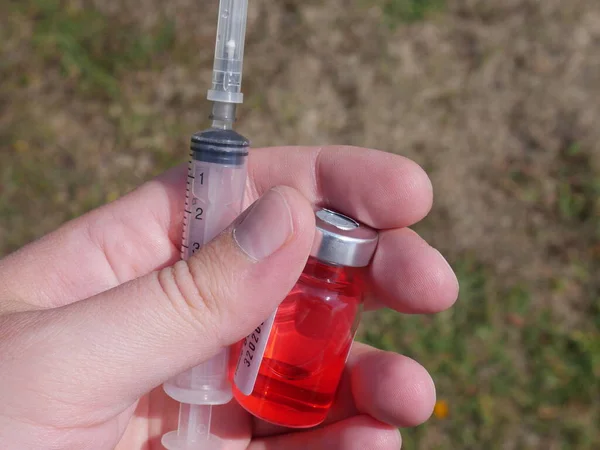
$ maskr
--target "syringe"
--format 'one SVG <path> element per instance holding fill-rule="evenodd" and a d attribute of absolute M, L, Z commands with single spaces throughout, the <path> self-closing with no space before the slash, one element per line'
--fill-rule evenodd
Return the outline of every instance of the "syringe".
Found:
<path fill-rule="evenodd" d="M 211 128 L 195 134 L 191 137 L 191 148 L 187 182 L 182 250 L 182 258 L 187 259 L 229 225 L 241 211 L 247 172 L 247 160 L 249 141 L 232 129 L 237 105 L 243 101 L 241 90 L 243 56 L 247 11 L 247 0 L 220 0 L 212 84 L 207 96 L 213 103 Z M 168 450 L 216 450 L 222 448 L 222 441 L 211 433 L 212 406 L 226 404 L 233 398 L 227 374 L 229 351 L 225 349 L 207 361 L 175 377 L 164 384 L 163 388 L 168 395 L 181 403 L 178 429 L 162 436 L 162 443 Z"/>

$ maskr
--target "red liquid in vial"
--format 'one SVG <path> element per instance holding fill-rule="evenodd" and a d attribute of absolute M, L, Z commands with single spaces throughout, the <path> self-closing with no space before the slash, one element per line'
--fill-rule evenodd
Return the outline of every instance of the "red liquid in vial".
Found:
<path fill-rule="evenodd" d="M 310 258 L 299 281 L 278 309 L 251 395 L 246 396 L 233 386 L 234 396 L 243 407 L 254 415 L 269 422 L 290 427 L 308 427 L 317 425 L 324 420 L 332 404 L 359 321 L 362 303 L 363 284 L 360 274 L 356 269 L 331 266 Z"/>

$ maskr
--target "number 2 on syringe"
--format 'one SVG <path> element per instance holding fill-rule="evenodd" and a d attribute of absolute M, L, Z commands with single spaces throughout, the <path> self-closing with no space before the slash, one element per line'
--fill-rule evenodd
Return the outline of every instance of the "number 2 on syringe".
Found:
<path fill-rule="evenodd" d="M 204 215 L 205 211 L 202 207 L 196 206 L 198 199 L 196 198 L 192 198 L 192 206 L 188 212 L 190 215 L 192 220 L 196 222 L 199 227 L 204 219 Z M 204 172 L 202 172 L 196 176 L 192 177 L 194 181 L 195 188 L 196 188 L 196 185 L 203 186 L 204 184 Z M 194 254 L 200 249 L 201 245 L 199 242 L 192 242 L 191 249 L 191 253 Z M 196 197 L 198 189 L 194 189 L 195 193 L 194 197 Z M 190 223 L 191 227 L 194 228 L 194 224 Z M 192 234 L 197 234 L 192 231 Z"/>

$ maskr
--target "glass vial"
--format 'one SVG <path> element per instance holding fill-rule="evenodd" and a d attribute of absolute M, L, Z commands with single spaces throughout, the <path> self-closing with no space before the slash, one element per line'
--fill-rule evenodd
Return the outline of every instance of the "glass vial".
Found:
<path fill-rule="evenodd" d="M 233 375 L 233 393 L 239 404 L 256 417 L 278 425 L 300 428 L 315 426 L 324 421 L 331 406 L 359 323 L 362 307 L 364 288 L 362 268 L 368 265 L 377 245 L 378 235 L 376 231 L 346 216 L 326 209 L 316 211 L 316 235 L 311 255 L 300 278 L 290 293 L 271 316 L 235 347 L 239 355 Z"/>

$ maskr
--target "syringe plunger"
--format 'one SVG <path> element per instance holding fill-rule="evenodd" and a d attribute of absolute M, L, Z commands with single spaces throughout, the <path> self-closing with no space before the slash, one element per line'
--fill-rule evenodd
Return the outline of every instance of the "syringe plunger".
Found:
<path fill-rule="evenodd" d="M 182 403 L 180 407 L 179 420 L 180 427 L 175 431 L 165 434 L 162 438 L 162 443 L 165 448 L 169 450 L 221 450 L 223 446 L 223 441 L 219 438 L 211 433 L 210 427 L 211 423 L 212 409 L 212 405 L 199 405 Z"/>
<path fill-rule="evenodd" d="M 231 387 L 227 378 L 227 369 L 229 354 L 228 348 L 222 350 L 210 359 L 199 365 L 180 374 L 164 383 L 164 390 L 170 397 L 182 403 L 205 405 L 215 405 L 224 404 L 230 401 L 232 397 Z"/>

